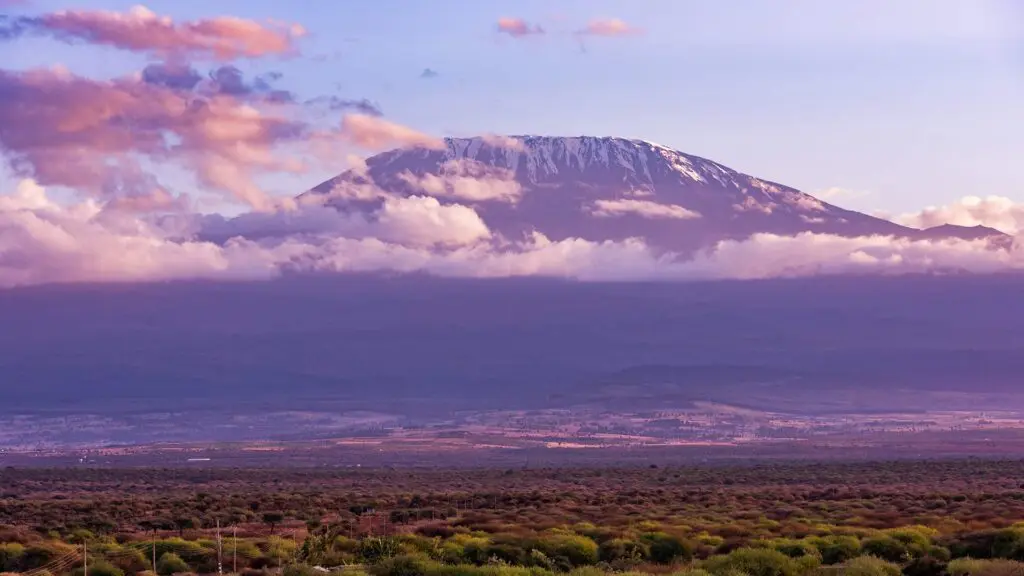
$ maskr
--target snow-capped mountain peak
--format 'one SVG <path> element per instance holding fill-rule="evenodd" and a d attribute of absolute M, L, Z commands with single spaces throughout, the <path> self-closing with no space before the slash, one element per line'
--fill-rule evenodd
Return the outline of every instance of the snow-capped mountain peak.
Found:
<path fill-rule="evenodd" d="M 722 164 L 645 140 L 586 136 L 564 137 L 525 135 L 446 138 L 442 149 L 420 147 L 397 149 L 368 158 L 365 169 L 351 170 L 314 188 L 308 194 L 329 196 L 329 202 L 338 208 L 359 210 L 379 201 L 380 195 L 426 195 L 473 206 L 493 232 L 510 239 L 539 231 L 551 239 L 577 237 L 592 240 L 619 240 L 638 237 L 669 250 L 689 250 L 725 239 L 743 238 L 759 232 L 785 235 L 812 232 L 849 236 L 872 235 L 917 236 L 921 231 L 829 204 L 793 188 L 747 175 Z"/>

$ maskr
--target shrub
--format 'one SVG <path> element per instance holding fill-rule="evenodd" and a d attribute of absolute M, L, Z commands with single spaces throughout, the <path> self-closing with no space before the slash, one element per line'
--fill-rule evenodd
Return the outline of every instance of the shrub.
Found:
<path fill-rule="evenodd" d="M 190 572 L 190 566 L 179 556 L 172 552 L 166 552 L 159 557 L 157 564 L 157 573 L 161 576 L 169 576 L 173 574 L 180 573 Z"/>
<path fill-rule="evenodd" d="M 108 562 L 107 561 L 98 559 L 98 560 L 89 562 L 88 573 L 91 576 L 124 576 L 124 571 Z M 84 568 L 80 567 L 72 572 L 73 576 L 82 576 L 84 573 Z"/>
<path fill-rule="evenodd" d="M 699 568 L 691 568 L 673 573 L 669 576 L 711 576 L 711 574 L 706 570 Z"/>
<path fill-rule="evenodd" d="M 792 558 L 799 558 L 809 556 L 821 559 L 821 553 L 817 547 L 810 541 L 804 540 L 781 539 L 769 542 L 775 549 Z"/>
<path fill-rule="evenodd" d="M 594 541 L 582 536 L 565 534 L 544 535 L 535 547 L 557 563 L 562 559 L 570 568 L 582 566 L 592 565 L 598 562 L 598 546 Z"/>
<path fill-rule="evenodd" d="M 900 567 L 895 564 L 873 556 L 860 556 L 844 563 L 840 568 L 842 576 L 900 576 L 901 572 Z"/>
<path fill-rule="evenodd" d="M 823 564 L 839 564 L 860 556 L 861 548 L 860 542 L 855 536 L 840 535 L 838 536 L 831 536 L 811 538 L 809 541 L 817 547 Z"/>
<path fill-rule="evenodd" d="M 632 540 L 618 538 L 607 540 L 600 544 L 598 554 L 601 561 L 610 563 L 623 561 L 632 562 L 643 561 L 649 557 L 650 551 L 646 543 L 637 542 Z"/>
<path fill-rule="evenodd" d="M 308 565 L 304 564 L 289 564 L 282 569 L 281 576 L 320 576 L 320 572 Z"/>
<path fill-rule="evenodd" d="M 722 575 L 740 573 L 750 576 L 798 576 L 803 571 L 797 561 L 776 550 L 764 548 L 740 548 L 726 555 L 709 558 L 701 566 L 714 575 Z"/>
<path fill-rule="evenodd" d="M 111 562 L 124 572 L 133 574 L 151 568 L 150 562 L 143 551 L 133 548 L 124 548 L 110 552 Z"/>
<path fill-rule="evenodd" d="M 396 538 L 390 537 L 370 537 L 360 541 L 357 553 L 358 557 L 368 563 L 376 563 L 389 558 L 397 556 L 401 550 L 401 544 Z"/>
<path fill-rule="evenodd" d="M 402 555 L 386 559 L 370 568 L 370 572 L 372 576 L 423 576 L 429 573 L 433 567 L 433 563 L 423 557 L 411 555 Z"/>
<path fill-rule="evenodd" d="M 878 536 L 865 540 L 862 544 L 862 551 L 866 554 L 874 556 L 892 562 L 902 562 L 908 560 L 910 556 L 910 552 L 906 544 L 893 538 L 886 536 Z"/>
<path fill-rule="evenodd" d="M 692 558 L 694 551 L 694 546 L 690 543 L 678 537 L 661 532 L 655 533 L 644 534 L 643 538 L 649 547 L 649 557 L 655 562 L 665 564 L 669 564 L 681 561 L 687 561 Z"/>
<path fill-rule="evenodd" d="M 962 558 L 950 561 L 947 566 L 947 571 L 950 576 L 1024 576 L 1024 563 L 1012 560 L 996 559 L 980 559 Z"/>
<path fill-rule="evenodd" d="M 21 568 L 21 561 L 25 553 L 25 547 L 19 543 L 12 542 L 0 544 L 0 572 L 18 572 Z"/>
<path fill-rule="evenodd" d="M 925 556 L 912 560 L 903 570 L 904 576 L 946 576 L 947 561 L 931 556 Z"/>

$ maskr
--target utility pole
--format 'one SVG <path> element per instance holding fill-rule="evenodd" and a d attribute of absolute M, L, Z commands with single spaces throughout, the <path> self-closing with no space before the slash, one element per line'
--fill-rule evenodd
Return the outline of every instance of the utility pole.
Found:
<path fill-rule="evenodd" d="M 88 558 L 87 543 L 83 540 L 83 575 L 88 576 Z"/>
<path fill-rule="evenodd" d="M 237 574 L 237 527 L 233 525 L 233 573 Z"/>
<path fill-rule="evenodd" d="M 216 521 L 217 552 L 218 554 L 218 574 L 223 574 L 222 563 L 222 543 L 219 518 Z"/>
<path fill-rule="evenodd" d="M 153 534 L 152 547 L 152 560 L 153 572 L 156 573 L 156 534 L 154 530 Z"/>

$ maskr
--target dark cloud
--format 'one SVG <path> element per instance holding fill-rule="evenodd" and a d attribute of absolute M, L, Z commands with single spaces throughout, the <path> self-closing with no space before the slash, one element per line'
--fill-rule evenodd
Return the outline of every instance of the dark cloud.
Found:
<path fill-rule="evenodd" d="M 323 96 L 306 101 L 306 105 L 320 106 L 324 106 L 332 111 L 339 111 L 346 110 L 353 111 L 362 114 L 379 117 L 384 114 L 378 104 L 367 99 L 347 99 L 336 96 Z"/>
<path fill-rule="evenodd" d="M 0 40 L 11 40 L 24 35 L 31 30 L 32 23 L 31 19 L 24 17 L 14 17 L 7 15 L 0 15 Z"/>
<path fill-rule="evenodd" d="M 193 90 L 203 78 L 201 74 L 191 67 L 186 65 L 163 63 L 155 63 L 146 66 L 142 73 L 143 82 L 178 90 Z"/>
<path fill-rule="evenodd" d="M 295 101 L 294 95 L 286 90 L 274 88 L 272 84 L 284 76 L 279 72 L 270 72 L 256 77 L 247 82 L 243 73 L 238 67 L 227 65 L 215 69 L 208 74 L 213 83 L 211 87 L 214 92 L 243 98 L 248 97 L 272 101 L 278 103 L 289 103 Z"/>
<path fill-rule="evenodd" d="M 195 91 L 199 93 L 228 95 L 244 99 L 266 101 L 276 103 L 289 103 L 295 101 L 295 96 L 288 90 L 275 88 L 272 84 L 282 77 L 281 72 L 270 72 L 256 77 L 248 81 L 239 68 L 229 65 L 218 67 L 211 71 L 205 76 L 190 65 L 177 63 L 154 63 L 147 66 L 142 73 L 142 78 L 145 83 L 181 91 Z"/>
<path fill-rule="evenodd" d="M 421 78 L 428 79 L 435 78 L 441 75 L 436 71 L 430 68 L 425 68 L 420 75 Z"/>

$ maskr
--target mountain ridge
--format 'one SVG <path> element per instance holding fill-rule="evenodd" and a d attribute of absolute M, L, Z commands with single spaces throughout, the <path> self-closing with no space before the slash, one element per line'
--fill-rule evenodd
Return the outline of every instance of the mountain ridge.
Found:
<path fill-rule="evenodd" d="M 921 230 L 830 204 L 795 188 L 743 173 L 717 162 L 646 140 L 614 137 L 514 135 L 444 138 L 444 148 L 409 147 L 393 149 L 368 158 L 365 167 L 348 170 L 302 194 L 321 197 L 337 209 L 365 211 L 380 205 L 380 199 L 367 192 L 369 186 L 397 196 L 428 195 L 473 206 L 490 229 L 509 239 L 521 238 L 538 231 L 554 241 L 574 237 L 594 241 L 618 241 L 640 237 L 653 247 L 686 253 L 725 240 L 741 240 L 760 233 L 790 236 L 808 232 L 849 237 L 882 235 L 921 240 L 961 239 L 990 241 L 993 247 L 1008 247 L 1013 239 L 995 229 L 947 225 Z"/>

